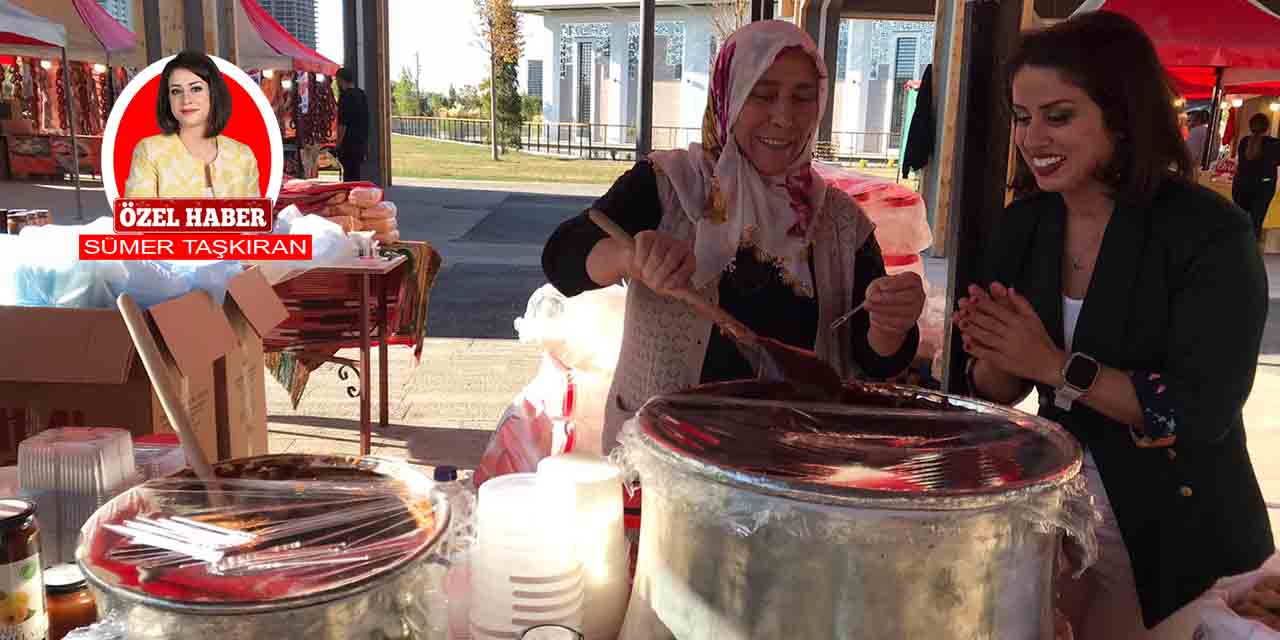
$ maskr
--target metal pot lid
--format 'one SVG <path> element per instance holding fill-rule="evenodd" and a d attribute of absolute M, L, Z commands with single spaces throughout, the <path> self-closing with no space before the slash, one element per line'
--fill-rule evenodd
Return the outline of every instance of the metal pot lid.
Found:
<path fill-rule="evenodd" d="M 1078 472 L 1082 452 L 1073 438 L 1056 424 L 1034 416 L 982 402 L 898 385 L 851 385 L 842 405 L 805 402 L 787 385 L 751 381 L 706 385 L 683 393 L 654 397 L 638 412 L 639 426 L 649 445 L 677 467 L 761 492 L 835 503 L 842 498 L 891 500 L 993 496 L 1068 480 Z"/>
<path fill-rule="evenodd" d="M 84 528 L 77 558 L 88 579 L 98 588 L 153 606 L 214 614 L 247 613 L 313 605 L 360 593 L 398 575 L 431 549 L 448 525 L 448 502 L 423 475 L 402 464 L 382 459 L 333 456 L 273 455 L 214 464 L 218 479 L 206 483 L 187 474 L 151 480 L 116 498 L 97 511 Z"/>

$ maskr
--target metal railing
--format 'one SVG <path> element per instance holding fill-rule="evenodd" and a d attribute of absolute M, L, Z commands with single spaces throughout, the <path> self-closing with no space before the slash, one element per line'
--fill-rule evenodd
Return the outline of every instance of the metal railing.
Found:
<path fill-rule="evenodd" d="M 616 124 L 549 122 L 526 122 L 521 127 L 520 143 L 524 150 L 561 156 L 592 159 L 635 160 L 636 127 L 630 125 Z M 888 132 L 832 132 L 831 140 L 819 142 L 817 153 L 819 158 L 845 162 L 869 161 L 882 162 L 895 158 L 901 134 Z M 393 133 L 424 138 L 474 144 L 489 144 L 490 123 L 486 120 L 459 118 L 392 116 L 391 129 Z M 701 139 L 701 129 L 696 127 L 653 126 L 653 149 L 670 149 L 685 148 Z"/>

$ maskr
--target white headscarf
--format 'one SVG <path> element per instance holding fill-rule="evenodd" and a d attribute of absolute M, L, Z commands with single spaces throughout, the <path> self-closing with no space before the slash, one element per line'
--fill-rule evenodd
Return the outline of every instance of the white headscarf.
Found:
<path fill-rule="evenodd" d="M 753 246 L 759 260 L 777 265 L 785 281 L 798 294 L 812 297 L 814 288 L 808 262 L 813 216 L 822 208 L 826 184 L 810 167 L 818 125 L 826 106 L 828 88 L 826 67 L 812 39 L 795 25 L 781 21 L 759 21 L 739 29 L 723 45 L 714 65 L 704 120 L 701 144 L 695 143 L 686 150 L 655 152 L 649 156 L 657 168 L 669 178 L 682 207 L 696 227 L 694 287 L 700 289 L 712 283 L 733 261 L 742 246 Z M 796 48 L 813 58 L 818 74 L 818 116 L 804 146 L 782 176 L 768 177 L 760 175 L 737 144 L 731 130 L 754 87 L 784 50 Z"/>

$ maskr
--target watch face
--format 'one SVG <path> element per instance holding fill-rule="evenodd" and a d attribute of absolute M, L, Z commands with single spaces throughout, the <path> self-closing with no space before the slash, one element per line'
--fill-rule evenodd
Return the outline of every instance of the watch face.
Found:
<path fill-rule="evenodd" d="M 1092 385 L 1099 371 L 1099 365 L 1091 359 L 1086 357 L 1075 356 L 1071 358 L 1064 376 L 1068 384 L 1079 389 L 1089 389 Z"/>

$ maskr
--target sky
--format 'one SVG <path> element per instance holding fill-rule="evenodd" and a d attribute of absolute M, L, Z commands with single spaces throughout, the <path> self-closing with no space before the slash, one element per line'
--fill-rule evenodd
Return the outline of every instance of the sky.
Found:
<path fill-rule="evenodd" d="M 421 86 L 424 91 L 446 92 L 450 86 L 478 85 L 488 74 L 487 57 L 477 44 L 476 25 L 473 0 L 389 0 L 390 17 L 391 77 L 393 82 L 399 78 L 402 67 L 415 68 L 415 53 L 419 55 L 421 67 Z M 341 0 L 319 0 L 318 4 L 317 47 L 321 54 L 341 63 L 343 57 Z M 542 32 L 540 17 L 526 15 L 522 18 L 525 32 L 532 35 Z"/>

